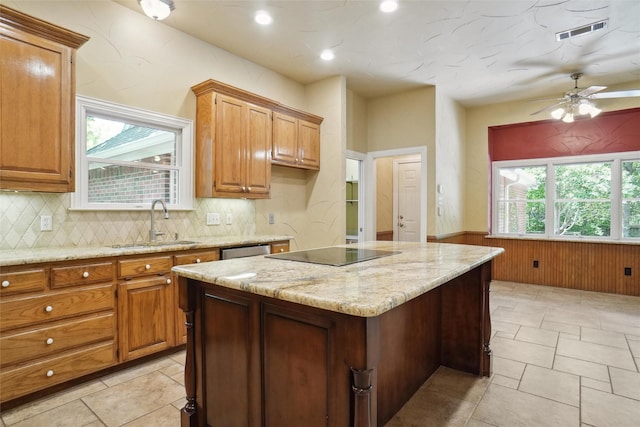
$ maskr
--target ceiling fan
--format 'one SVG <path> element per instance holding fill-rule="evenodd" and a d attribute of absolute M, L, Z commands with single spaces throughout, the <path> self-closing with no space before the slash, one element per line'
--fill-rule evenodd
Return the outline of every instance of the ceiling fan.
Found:
<path fill-rule="evenodd" d="M 566 92 L 562 98 L 558 98 L 558 102 L 533 113 L 532 115 L 551 110 L 551 116 L 556 119 L 560 119 L 567 123 L 573 122 L 575 116 L 584 115 L 589 115 L 593 118 L 602 111 L 594 105 L 590 100 L 597 99 L 636 97 L 640 96 L 640 89 L 608 92 L 601 92 L 607 86 L 594 86 L 584 89 L 578 88 L 578 79 L 582 77 L 584 73 L 574 73 L 569 76 L 575 81 L 574 88 Z"/>

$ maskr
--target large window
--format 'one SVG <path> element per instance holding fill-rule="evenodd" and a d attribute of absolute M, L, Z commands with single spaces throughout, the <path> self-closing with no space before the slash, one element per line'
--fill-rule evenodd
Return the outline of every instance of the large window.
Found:
<path fill-rule="evenodd" d="M 640 238 L 640 151 L 615 154 L 493 162 L 493 234 L 566 238 L 583 238 L 615 240 Z"/>
<path fill-rule="evenodd" d="M 160 199 L 165 201 L 169 209 L 191 209 L 193 204 L 192 121 L 78 96 L 77 101 L 77 182 L 72 207 L 76 209 L 124 209 L 129 210 L 148 209 L 153 200 Z"/>

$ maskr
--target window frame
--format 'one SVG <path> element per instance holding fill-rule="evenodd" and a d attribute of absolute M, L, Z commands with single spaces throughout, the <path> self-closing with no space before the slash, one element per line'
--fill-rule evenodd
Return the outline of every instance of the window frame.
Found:
<path fill-rule="evenodd" d="M 491 236 L 500 237 L 510 237 L 553 240 L 571 240 L 609 242 L 640 242 L 640 237 L 623 237 L 622 198 L 622 161 L 640 161 L 640 151 L 629 151 L 627 152 L 541 158 L 495 161 L 491 163 L 492 194 L 491 209 Z M 611 225 L 610 236 L 589 236 L 555 235 L 555 219 L 556 187 L 555 166 L 570 164 L 600 163 L 603 162 L 611 162 Z M 546 167 L 545 198 L 545 234 L 499 232 L 499 219 L 500 169 L 504 168 L 541 167 Z"/>
<path fill-rule="evenodd" d="M 89 203 L 88 198 L 89 161 L 87 155 L 86 126 L 87 116 L 93 115 L 105 118 L 125 121 L 132 124 L 160 129 L 176 133 L 177 137 L 176 160 L 176 168 L 170 168 L 178 171 L 179 177 L 177 203 L 167 203 L 167 208 L 174 211 L 179 210 L 194 210 L 194 194 L 193 121 L 182 118 L 79 95 L 76 98 L 76 189 L 71 198 L 71 210 L 81 210 L 94 211 L 98 210 L 143 211 L 150 209 L 150 205 L 146 204 L 122 203 Z"/>

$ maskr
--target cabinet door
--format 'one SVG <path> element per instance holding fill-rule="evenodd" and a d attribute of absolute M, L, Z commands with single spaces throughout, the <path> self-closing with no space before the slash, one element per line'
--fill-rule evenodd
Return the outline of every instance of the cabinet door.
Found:
<path fill-rule="evenodd" d="M 216 124 L 214 146 L 215 159 L 214 176 L 214 191 L 225 193 L 243 193 L 244 181 L 246 174 L 245 168 L 246 136 L 247 129 L 245 120 L 246 112 L 246 103 L 237 99 L 222 95 L 217 95 L 216 108 Z"/>
<path fill-rule="evenodd" d="M 0 91 L 0 188 L 5 189 L 63 192 L 74 191 L 73 165 L 74 161 L 74 82 L 72 68 L 73 49 L 32 35 L 0 26 L 0 80 L 4 89 Z"/>
<path fill-rule="evenodd" d="M 247 113 L 247 139 L 246 162 L 246 190 L 253 195 L 269 195 L 270 191 L 271 169 L 269 158 L 272 142 L 272 131 L 271 110 L 254 105 L 248 104 Z"/>
<path fill-rule="evenodd" d="M 273 116 L 273 138 L 272 163 L 293 166 L 297 164 L 298 157 L 297 144 L 298 134 L 297 119 L 274 111 Z"/>
<path fill-rule="evenodd" d="M 319 125 L 303 120 L 298 120 L 298 156 L 299 160 L 298 167 L 317 170 L 320 166 L 320 129 Z"/>
<path fill-rule="evenodd" d="M 161 276 L 123 282 L 119 284 L 118 301 L 120 352 L 121 361 L 130 360 L 172 347 L 175 341 L 175 310 L 173 302 L 173 293 L 172 282 L 169 275 Z"/>

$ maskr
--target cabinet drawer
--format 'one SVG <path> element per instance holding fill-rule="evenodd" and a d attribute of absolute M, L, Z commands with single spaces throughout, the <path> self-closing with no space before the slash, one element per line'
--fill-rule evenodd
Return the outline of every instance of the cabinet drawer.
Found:
<path fill-rule="evenodd" d="M 271 244 L 271 253 L 278 253 L 289 252 L 289 242 L 277 242 Z"/>
<path fill-rule="evenodd" d="M 118 274 L 120 278 L 142 276 L 142 275 L 161 274 L 169 272 L 172 266 L 172 257 L 170 256 L 143 258 L 118 261 Z"/>
<path fill-rule="evenodd" d="M 80 350 L 29 364 L 19 368 L 3 370 L 0 374 L 0 391 L 0 400 L 5 401 L 72 379 L 85 375 L 110 366 L 115 363 L 115 342 L 110 342 L 87 349 Z"/>
<path fill-rule="evenodd" d="M 99 316 L 77 320 L 16 334 L 0 337 L 0 363 L 4 366 L 53 354 L 65 350 L 114 338 L 115 330 L 115 317 L 113 312 Z"/>
<path fill-rule="evenodd" d="M 47 277 L 45 269 L 36 269 L 32 270 L 4 273 L 0 274 L 0 295 L 7 295 L 44 290 L 47 282 Z"/>
<path fill-rule="evenodd" d="M 179 255 L 175 255 L 175 265 L 179 265 L 192 264 L 196 263 L 214 261 L 219 260 L 219 251 L 208 251 Z"/>
<path fill-rule="evenodd" d="M 112 285 L 110 284 L 79 291 L 68 291 L 42 295 L 10 301 L 4 301 L 0 303 L 0 327 L 1 331 L 47 321 L 60 319 L 76 315 L 104 310 L 114 310 L 114 297 Z"/>
<path fill-rule="evenodd" d="M 51 288 L 59 288 L 102 282 L 113 281 L 113 263 L 107 262 L 65 267 L 58 267 L 52 268 L 51 279 Z"/>

